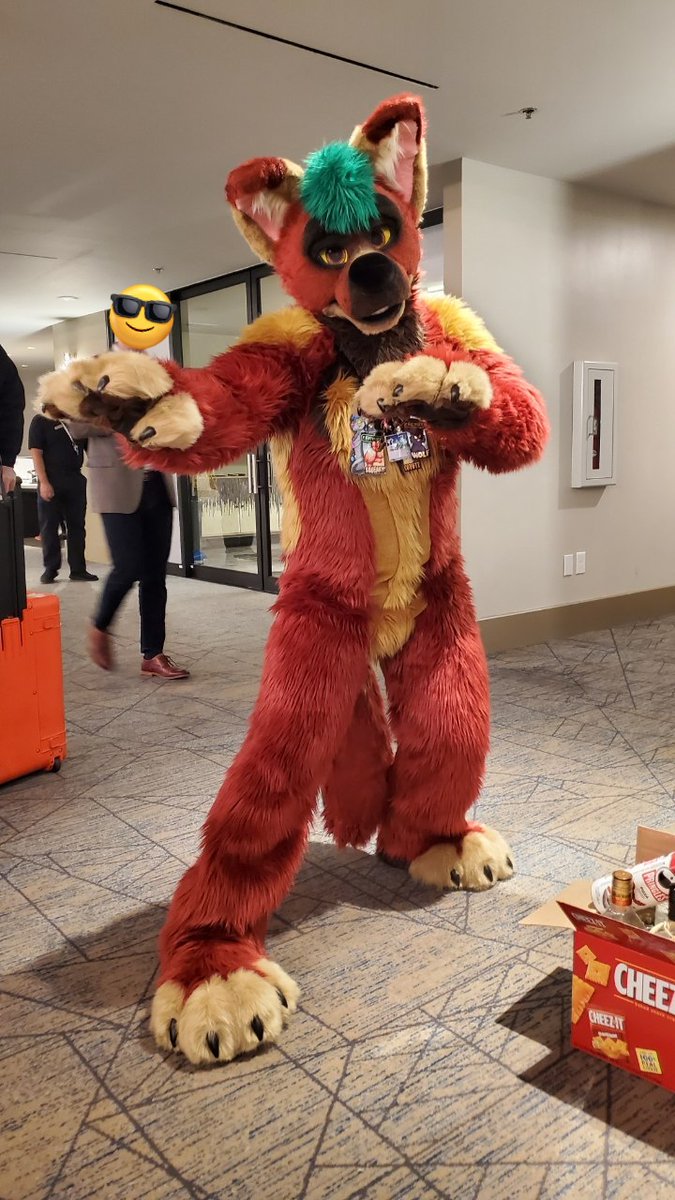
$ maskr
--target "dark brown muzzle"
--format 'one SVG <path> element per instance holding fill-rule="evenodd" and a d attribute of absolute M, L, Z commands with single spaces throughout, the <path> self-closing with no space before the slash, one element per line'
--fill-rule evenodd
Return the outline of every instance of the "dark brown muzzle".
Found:
<path fill-rule="evenodd" d="M 388 310 L 394 311 L 407 300 L 410 290 L 407 278 L 397 263 L 386 255 L 379 252 L 369 252 L 356 257 L 349 267 L 348 277 L 351 314 L 357 321 L 381 320 Z"/>

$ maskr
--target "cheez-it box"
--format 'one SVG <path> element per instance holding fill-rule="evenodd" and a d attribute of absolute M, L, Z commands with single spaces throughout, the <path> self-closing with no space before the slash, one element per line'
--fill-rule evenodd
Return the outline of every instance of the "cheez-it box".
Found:
<path fill-rule="evenodd" d="M 526 918 L 524 924 L 549 925 L 574 928 L 572 995 L 572 1044 L 578 1048 L 675 1092 L 675 942 L 623 923 L 593 909 L 590 896 L 590 881 L 578 881 L 554 900 Z M 637 832 L 636 862 L 645 861 L 675 850 L 675 833 L 641 828 Z"/>
<path fill-rule="evenodd" d="M 675 944 L 649 933 L 563 902 L 560 906 L 575 928 L 572 1004 L 572 1043 L 577 1047 L 675 1091 Z"/>

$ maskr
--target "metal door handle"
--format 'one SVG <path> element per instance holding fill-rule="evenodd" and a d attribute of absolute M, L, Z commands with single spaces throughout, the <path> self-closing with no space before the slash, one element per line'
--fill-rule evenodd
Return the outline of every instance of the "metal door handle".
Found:
<path fill-rule="evenodd" d="M 256 457 L 252 454 L 247 454 L 247 474 L 249 494 L 256 496 L 259 491 L 259 483 Z"/>

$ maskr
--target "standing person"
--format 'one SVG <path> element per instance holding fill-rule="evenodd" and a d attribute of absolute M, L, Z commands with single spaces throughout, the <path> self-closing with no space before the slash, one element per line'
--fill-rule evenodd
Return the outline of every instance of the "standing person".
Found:
<path fill-rule="evenodd" d="M 16 481 L 14 465 L 22 443 L 24 423 L 25 393 L 17 368 L 2 346 L 0 346 L 0 460 L 4 490 L 9 492 L 14 489 Z"/>
<path fill-rule="evenodd" d="M 166 574 L 170 547 L 175 497 L 172 477 L 159 471 L 130 469 L 123 461 L 115 437 L 84 423 L 69 423 L 73 437 L 89 439 L 87 450 L 92 510 L 101 515 L 113 565 L 103 587 L 89 634 L 89 652 L 93 662 L 107 671 L 114 667 L 114 655 L 111 628 L 118 610 L 134 583 L 139 582 L 141 673 L 168 679 L 181 679 L 189 677 L 189 671 L 180 667 L 165 653 Z"/>
<path fill-rule="evenodd" d="M 62 560 L 60 534 L 61 523 L 65 521 L 67 537 L 67 552 L 71 581 L 98 581 L 98 576 L 88 571 L 85 559 L 86 480 L 82 473 L 83 459 L 83 445 L 75 440 L 65 423 L 53 421 L 37 413 L 33 418 L 29 430 L 29 445 L 38 479 L 38 511 L 44 568 L 41 583 L 53 583 L 60 569 Z"/>

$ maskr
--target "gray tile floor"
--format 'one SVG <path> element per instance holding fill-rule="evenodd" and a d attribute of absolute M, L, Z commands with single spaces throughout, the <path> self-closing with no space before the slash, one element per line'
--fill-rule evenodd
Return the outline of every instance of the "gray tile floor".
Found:
<path fill-rule="evenodd" d="M 303 986 L 301 1009 L 279 1047 L 247 1060 L 201 1072 L 156 1052 L 146 1031 L 157 933 L 175 883 L 196 852 L 200 826 L 224 771 L 241 742 L 255 695 L 268 622 L 268 597 L 171 579 L 169 652 L 193 669 L 191 681 L 174 685 L 139 678 L 135 605 L 130 601 L 119 626 L 119 669 L 108 677 L 87 662 L 82 641 L 95 589 L 88 585 L 61 584 L 70 755 L 59 776 L 33 777 L 0 789 L 0 1059 L 0 1192 L 1 1200 L 186 1198 L 240 1200 L 427 1200 L 531 1200 L 667 1197 L 674 1191 L 675 1097 L 569 1049 L 570 942 L 567 933 L 519 926 L 520 918 L 570 880 L 631 859 L 636 821 L 662 826 L 675 821 L 675 618 L 498 656 L 491 663 L 494 712 L 493 752 L 478 815 L 503 830 L 516 848 L 518 875 L 491 893 L 434 898 L 364 852 L 339 853 L 316 833 L 295 889 L 273 922 L 271 951 Z M 38 551 L 28 550 L 31 583 L 39 576 Z"/>

